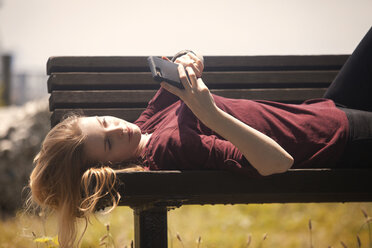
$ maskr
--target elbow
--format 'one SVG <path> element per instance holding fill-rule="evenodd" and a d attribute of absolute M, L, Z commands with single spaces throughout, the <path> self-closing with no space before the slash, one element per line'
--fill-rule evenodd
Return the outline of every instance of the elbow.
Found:
<path fill-rule="evenodd" d="M 283 159 L 278 160 L 273 163 L 268 164 L 267 166 L 259 167 L 261 169 L 258 169 L 258 173 L 263 176 L 268 176 L 270 175 L 283 173 L 289 170 L 293 165 L 294 161 L 293 157 L 288 154 L 287 155 L 282 158 Z"/>
<path fill-rule="evenodd" d="M 283 162 L 278 166 L 279 170 L 278 173 L 283 173 L 287 171 L 293 166 L 294 160 L 292 156 L 288 154 L 287 154 L 283 160 Z"/>

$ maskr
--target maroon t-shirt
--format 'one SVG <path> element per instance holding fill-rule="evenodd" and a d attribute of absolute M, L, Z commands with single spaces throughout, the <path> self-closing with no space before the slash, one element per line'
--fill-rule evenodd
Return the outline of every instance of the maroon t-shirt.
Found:
<path fill-rule="evenodd" d="M 326 99 L 315 99 L 306 101 L 301 104 L 286 104 L 268 101 L 256 101 L 241 99 L 231 99 L 213 95 L 216 105 L 224 111 L 270 137 L 283 147 L 294 159 L 294 168 L 302 168 L 333 167 L 343 152 L 347 141 L 348 129 L 348 121 L 344 112 L 336 108 L 333 101 Z M 146 158 L 150 170 L 197 170 L 220 169 L 252 173 L 254 170 L 239 150 L 235 146 L 199 121 L 188 107 L 177 97 L 161 88 L 149 103 L 147 108 L 135 122 L 140 128 L 142 132 L 153 133 L 146 147 Z"/>

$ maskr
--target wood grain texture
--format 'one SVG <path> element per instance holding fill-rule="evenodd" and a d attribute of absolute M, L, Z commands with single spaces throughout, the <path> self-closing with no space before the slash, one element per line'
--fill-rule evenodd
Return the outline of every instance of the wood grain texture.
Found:
<path fill-rule="evenodd" d="M 275 87 L 279 88 L 288 87 L 328 87 L 337 74 L 337 70 L 319 70 L 317 71 L 312 70 L 308 71 L 247 71 L 205 72 L 203 75 L 203 80 L 211 89 L 216 88 L 262 88 Z M 151 73 L 147 72 L 120 72 L 118 73 L 53 73 L 48 80 L 48 92 L 50 93 L 55 90 L 104 90 L 129 89 L 133 90 L 150 89 L 158 89 L 160 84 L 152 80 Z"/>
<path fill-rule="evenodd" d="M 304 202 L 339 202 L 362 201 L 372 201 L 370 179 L 372 175 L 372 170 L 352 169 L 339 170 L 331 169 L 297 169 L 280 174 L 262 177 L 253 177 L 222 171 L 165 171 L 143 172 L 118 173 L 118 178 L 125 183 L 120 190 L 125 196 L 121 201 L 120 205 L 134 206 L 144 204 L 164 205 L 209 204 L 267 203 Z"/>
<path fill-rule="evenodd" d="M 295 70 L 308 69 L 328 69 L 336 70 L 340 69 L 350 55 L 307 55 L 291 56 L 286 56 L 204 56 L 205 62 L 205 71 L 211 71 L 216 70 L 220 71 L 233 70 L 233 71 L 258 69 L 263 70 L 276 70 L 291 69 Z M 47 63 L 47 75 L 56 72 L 150 72 L 146 62 L 147 56 L 98 56 L 86 57 L 78 56 L 74 57 L 68 56 L 63 57 L 50 57 Z"/>
<path fill-rule="evenodd" d="M 51 111 L 58 108 L 113 108 L 136 107 L 146 107 L 149 100 L 155 95 L 156 91 L 154 90 L 138 90 L 134 91 L 128 90 L 109 90 L 105 91 L 91 90 L 82 91 L 53 91 L 49 100 Z M 304 100 L 322 97 L 326 89 L 324 88 L 285 88 L 281 89 L 228 89 L 224 90 L 220 89 L 211 90 L 212 93 L 225 97 L 239 99 L 261 100 L 265 100 L 287 102 L 300 102 Z"/>

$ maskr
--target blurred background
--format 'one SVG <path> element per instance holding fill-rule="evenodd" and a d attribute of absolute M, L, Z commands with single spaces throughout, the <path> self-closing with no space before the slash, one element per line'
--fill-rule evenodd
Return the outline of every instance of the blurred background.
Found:
<path fill-rule="evenodd" d="M 350 54 L 372 24 L 372 0 L 315 0 L 311 1 L 299 0 L 206 0 L 202 1 L 194 0 L 185 1 L 169 0 L 132 0 L 0 0 L 0 140 L 0 215 L 4 218 L 13 216 L 22 203 L 21 196 L 22 188 L 26 185 L 32 166 L 32 160 L 40 147 L 41 142 L 49 128 L 49 118 L 46 82 L 46 62 L 50 56 L 92 56 L 163 55 L 170 56 L 183 49 L 191 49 L 205 55 L 281 55 Z M 343 209 L 330 222 L 355 209 L 359 209 L 359 205 L 320 205 L 322 209 L 319 219 L 331 208 Z M 273 209 L 258 207 L 261 213 L 271 211 L 275 215 L 277 210 L 282 215 L 290 212 L 287 205 Z M 248 211 L 244 206 L 233 208 L 235 212 L 259 217 L 254 207 Z M 316 209 L 313 205 L 307 207 L 295 206 L 306 219 L 310 214 L 303 209 Z M 195 215 L 196 210 L 186 207 L 181 215 L 186 216 L 190 210 L 194 216 L 204 216 L 200 213 Z M 250 226 L 251 221 L 240 217 L 239 223 L 244 220 L 239 228 Z M 268 219 L 273 225 L 272 214 L 262 218 Z M 365 204 L 363 208 L 372 210 L 371 204 Z M 303 226 L 308 221 L 298 217 Z M 212 208 L 224 213 L 225 208 Z M 221 214 L 217 214 L 216 219 L 222 220 Z M 0 234 L 0 244 L 5 242 Z M 188 219 L 179 221 L 181 225 Z M 6 230 L 6 224 L 2 223 L 2 227 Z M 299 228 L 294 224 L 293 230 Z"/>
<path fill-rule="evenodd" d="M 63 0 L 0 0 L 0 54 L 11 56 L 12 83 L 10 100 L 11 104 L 22 104 L 26 101 L 46 95 L 45 78 L 45 67 L 48 57 L 64 55 L 172 55 L 181 49 L 189 48 L 206 55 L 279 55 L 302 54 L 350 54 L 372 23 L 372 0 L 349 1 L 345 0 L 316 0 L 312 1 L 298 0 L 263 1 L 239 0 L 209 0 L 203 1 L 191 0 L 187 1 L 167 0 L 152 1 L 144 0 L 131 1 L 119 0 Z"/>

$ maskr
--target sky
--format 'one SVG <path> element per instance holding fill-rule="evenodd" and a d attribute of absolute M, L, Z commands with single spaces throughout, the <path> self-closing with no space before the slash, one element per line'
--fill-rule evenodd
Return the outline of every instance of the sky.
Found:
<path fill-rule="evenodd" d="M 45 72 L 45 66 L 49 56 L 81 56 L 172 55 L 182 49 L 192 49 L 204 55 L 288 55 L 311 54 L 350 54 L 372 24 L 372 0 L 259 0 L 255 1 L 245 0 L 191 0 L 185 1 L 169 0 L 9 0 L 0 0 L 0 53 L 9 53 L 14 56 L 13 65 L 15 71 Z"/>

